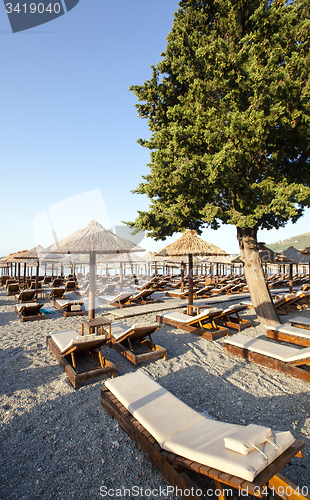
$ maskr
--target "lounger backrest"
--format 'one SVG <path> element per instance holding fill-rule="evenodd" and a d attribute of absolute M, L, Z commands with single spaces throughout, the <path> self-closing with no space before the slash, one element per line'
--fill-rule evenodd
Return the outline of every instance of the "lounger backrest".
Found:
<path fill-rule="evenodd" d="M 133 292 L 121 292 L 113 298 L 113 302 L 124 301 L 125 301 L 131 297 L 132 293 Z"/>
<path fill-rule="evenodd" d="M 121 342 L 129 337 L 134 340 L 143 338 L 151 334 L 159 328 L 158 323 L 146 324 L 134 324 L 133 326 L 129 327 L 125 325 L 120 322 L 114 322 L 111 327 L 112 335 L 117 342 Z"/>
<path fill-rule="evenodd" d="M 289 363 L 293 363 L 301 361 L 305 361 L 310 359 L 310 347 L 308 347 L 303 349 L 297 350 L 296 348 L 296 353 L 289 356 L 284 359 L 285 362 Z"/>
<path fill-rule="evenodd" d="M 152 290 L 143 290 L 141 291 L 137 294 L 133 296 L 133 300 L 136 300 L 142 297 L 146 298 L 147 297 L 153 294 L 155 292 Z"/>
<path fill-rule="evenodd" d="M 190 322 L 196 322 L 205 319 L 211 319 L 223 312 L 223 309 L 218 308 L 212 308 L 202 312 L 198 315 L 192 317 L 187 320 Z"/>
<path fill-rule="evenodd" d="M 105 337 L 94 335 L 96 334 L 80 336 L 76 330 L 69 330 L 67 331 L 61 331 L 51 334 L 51 338 L 55 343 L 63 356 L 68 352 L 73 350 L 80 351 L 86 350 L 90 348 L 94 348 L 103 345 L 106 341 Z"/>

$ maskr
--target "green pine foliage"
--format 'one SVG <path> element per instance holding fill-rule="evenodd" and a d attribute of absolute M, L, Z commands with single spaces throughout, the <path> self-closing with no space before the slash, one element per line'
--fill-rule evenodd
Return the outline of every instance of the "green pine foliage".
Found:
<path fill-rule="evenodd" d="M 240 228 L 279 228 L 289 220 L 295 221 L 302 215 L 304 207 L 310 205 L 309 131 L 310 115 L 310 54 L 310 0 L 296 0 L 289 4 L 283 0 L 264 1 L 256 0 L 182 0 L 176 13 L 172 29 L 167 38 L 167 47 L 160 62 L 152 68 L 152 77 L 143 84 L 130 87 L 140 102 L 136 106 L 140 117 L 147 119 L 151 134 L 149 139 L 139 139 L 139 143 L 150 150 L 149 172 L 134 192 L 147 195 L 150 199 L 149 211 L 140 211 L 136 220 L 127 224 L 134 228 L 146 230 L 148 235 L 158 240 L 184 229 L 218 228 L 220 223 L 233 224 Z"/>

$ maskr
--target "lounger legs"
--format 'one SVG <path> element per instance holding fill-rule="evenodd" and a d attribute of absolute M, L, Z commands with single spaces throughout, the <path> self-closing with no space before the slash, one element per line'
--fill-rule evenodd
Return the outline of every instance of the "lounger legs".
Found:
<path fill-rule="evenodd" d="M 216 480 L 214 480 L 216 491 L 217 496 L 218 500 L 226 500 L 226 498 L 223 487 L 223 483 L 220 482 Z"/>
<path fill-rule="evenodd" d="M 278 496 L 286 500 L 310 500 L 310 495 L 307 494 L 303 495 L 303 488 L 298 487 L 291 481 L 279 473 L 278 473 L 267 483 L 272 492 L 274 496 Z M 305 488 L 307 491 L 304 493 L 308 493 L 308 489 L 309 488 Z"/>

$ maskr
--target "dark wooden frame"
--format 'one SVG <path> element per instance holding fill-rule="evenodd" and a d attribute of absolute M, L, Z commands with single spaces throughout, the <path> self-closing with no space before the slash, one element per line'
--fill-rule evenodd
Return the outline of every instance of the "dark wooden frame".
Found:
<path fill-rule="evenodd" d="M 83 316 L 85 315 L 85 311 L 84 310 L 76 311 L 71 311 L 67 310 L 67 309 L 69 305 L 61 306 L 58 303 L 57 305 L 57 300 L 65 300 L 63 299 L 55 298 L 57 299 L 53 299 L 53 304 L 56 308 L 58 310 L 62 313 L 64 317 L 75 316 Z M 70 305 L 74 305 L 75 304 L 79 305 L 83 305 L 85 304 L 81 301 L 75 300 L 77 301 L 72 300 Z"/>
<path fill-rule="evenodd" d="M 56 343 L 52 340 L 51 336 L 47 336 L 46 339 L 47 347 L 52 353 L 64 370 L 75 390 L 78 389 L 79 383 L 90 379 L 99 377 L 107 374 L 111 374 L 111 378 L 114 378 L 116 370 L 116 366 L 101 355 L 100 346 L 87 348 L 87 345 L 82 346 L 84 350 L 91 354 L 94 359 L 99 363 L 99 367 L 97 368 L 82 372 L 77 372 L 74 365 L 75 365 L 74 354 L 78 349 L 74 347 L 64 355 L 62 355 Z M 102 339 L 102 345 L 106 344 L 106 339 Z M 70 359 L 71 354 L 71 364 L 67 358 Z"/>
<path fill-rule="evenodd" d="M 216 324 L 213 316 L 205 319 L 206 323 L 203 323 L 203 329 L 181 323 L 159 315 L 156 317 L 156 321 L 161 324 L 166 324 L 171 325 L 179 329 L 192 333 L 205 339 L 209 341 L 213 341 L 215 339 L 224 335 L 227 336 L 229 335 L 229 329 Z M 195 318 L 193 315 L 193 321 Z"/>
<path fill-rule="evenodd" d="M 46 319 L 44 314 L 39 312 L 38 314 L 24 314 L 27 309 L 31 311 L 31 308 L 24 307 L 19 311 L 17 307 L 15 305 L 15 310 L 18 315 L 19 315 L 21 322 L 31 321 L 36 320 L 44 320 Z M 38 304 L 39 307 L 38 308 L 39 310 L 42 306 L 42 304 Z M 36 304 L 34 303 L 33 305 L 35 306 Z"/>
<path fill-rule="evenodd" d="M 294 344 L 297 345 L 306 347 L 310 347 L 310 337 L 308 338 L 296 336 L 295 335 L 282 332 L 273 330 L 267 329 L 267 337 L 277 341 L 281 341 Z"/>
<path fill-rule="evenodd" d="M 264 487 L 269 484 L 279 471 L 296 456 L 302 456 L 301 451 L 306 444 L 301 441 L 296 441 L 279 457 L 268 466 L 251 482 L 204 465 L 200 463 L 194 462 L 176 454 L 165 451 L 152 436 L 132 415 L 119 401 L 106 386 L 101 389 L 101 400 L 102 404 L 109 415 L 117 420 L 122 427 L 135 442 L 151 462 L 172 486 L 186 492 L 187 493 L 181 498 L 195 500 L 206 498 L 208 496 L 197 496 L 197 491 L 204 491 L 199 481 L 199 487 L 193 479 L 188 476 L 186 471 L 189 470 L 199 474 L 201 480 L 205 477 L 214 479 L 216 488 L 222 493 L 218 498 L 225 499 L 224 484 L 239 490 L 247 491 L 246 497 L 250 494 L 257 496 L 261 498 Z M 188 489 L 194 492 L 190 495 L 187 494 Z"/>
<path fill-rule="evenodd" d="M 282 361 L 237 346 L 225 343 L 224 342 L 223 347 L 224 353 L 235 357 L 239 357 L 251 362 L 270 368 L 303 381 L 310 382 L 310 370 L 301 367 L 310 364 L 310 358 L 298 362 L 292 363 L 286 363 Z"/>
<path fill-rule="evenodd" d="M 165 361 L 167 358 L 167 349 L 153 343 L 151 336 L 159 327 L 154 327 L 151 331 L 149 326 L 144 329 L 139 326 L 140 333 L 138 337 L 133 330 L 119 340 L 115 339 L 112 333 L 111 342 L 114 349 L 136 366 L 140 363 L 149 360 L 162 357 Z M 148 352 L 137 354 L 135 351 L 135 343 L 140 346 L 146 348 Z M 149 340 L 145 338 L 149 336 Z"/>
<path fill-rule="evenodd" d="M 63 299 L 65 298 L 64 293 L 65 295 L 65 288 L 63 287 L 55 287 L 57 288 L 52 288 L 51 292 L 48 295 L 49 298 L 52 299 Z M 62 290 L 63 293 L 61 295 L 59 294 Z"/>
<path fill-rule="evenodd" d="M 229 328 L 238 330 L 239 332 L 249 327 L 253 327 L 253 322 L 249 320 L 246 320 L 240 317 L 239 314 L 242 310 L 246 310 L 248 308 L 245 306 L 239 306 L 237 310 L 231 310 L 231 312 L 227 312 L 223 311 L 219 317 L 215 319 L 216 324 Z"/>
<path fill-rule="evenodd" d="M 21 290 L 19 294 L 16 294 L 15 298 L 19 304 L 27 302 L 35 302 L 37 301 L 36 296 L 36 291 L 34 290 Z M 19 296 L 23 295 L 27 295 L 27 294 L 31 296 L 33 298 L 26 298 L 24 299 Z"/>
<path fill-rule="evenodd" d="M 148 297 L 152 295 L 154 292 L 154 290 L 146 289 L 147 290 L 142 290 L 138 292 L 140 293 L 135 295 L 140 295 L 141 293 L 141 297 L 136 299 L 133 297 L 130 298 L 129 301 L 131 305 L 145 305 L 153 303 L 158 303 L 158 300 L 153 298 L 154 299 L 148 298 Z M 143 298 L 143 295 L 147 296 Z"/>

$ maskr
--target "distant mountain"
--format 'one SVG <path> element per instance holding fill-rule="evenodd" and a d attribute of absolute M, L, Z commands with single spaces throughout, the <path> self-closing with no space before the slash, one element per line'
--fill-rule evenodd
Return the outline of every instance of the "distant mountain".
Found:
<path fill-rule="evenodd" d="M 276 252 L 280 252 L 286 249 L 291 246 L 295 247 L 296 249 L 301 250 L 305 248 L 306 247 L 310 247 L 310 232 L 309 232 L 297 236 L 286 239 L 270 244 L 267 245 L 268 247 L 269 248 Z"/>

